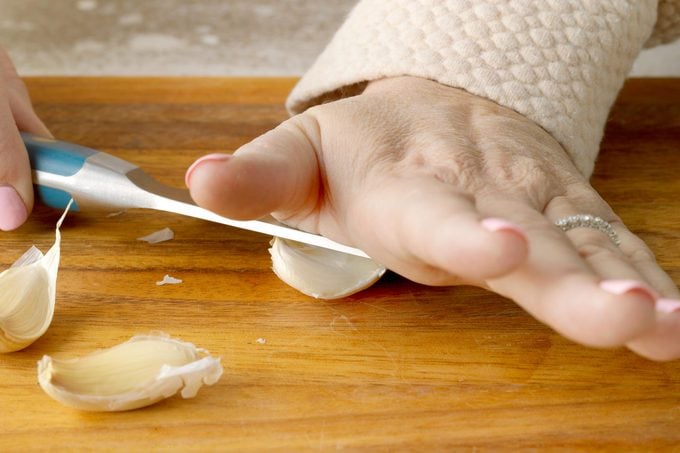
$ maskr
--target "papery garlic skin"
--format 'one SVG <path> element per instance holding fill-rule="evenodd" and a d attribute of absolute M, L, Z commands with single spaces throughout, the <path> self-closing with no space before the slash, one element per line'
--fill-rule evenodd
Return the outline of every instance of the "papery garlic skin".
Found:
<path fill-rule="evenodd" d="M 138 241 L 144 241 L 150 244 L 155 244 L 167 241 L 174 239 L 174 233 L 172 229 L 167 227 L 163 229 L 152 233 L 142 237 L 137 238 Z"/>
<path fill-rule="evenodd" d="M 44 334 L 51 323 L 54 311 L 56 296 L 56 283 L 60 257 L 60 246 L 61 236 L 59 230 L 71 205 L 72 199 L 57 223 L 55 233 L 55 243 L 44 256 L 37 248 L 32 247 L 9 268 L 0 274 L 0 353 L 13 352 L 27 347 Z"/>
<path fill-rule="evenodd" d="M 129 340 L 111 348 L 100 350 L 79 358 L 65 360 L 55 359 L 45 355 L 38 363 L 38 382 L 46 393 L 64 405 L 82 410 L 93 411 L 124 411 L 148 406 L 173 395 L 180 391 L 183 398 L 193 398 L 202 384 L 213 385 L 218 381 L 223 371 L 219 358 L 214 358 L 204 349 L 196 348 L 193 344 L 174 339 L 164 334 L 136 335 Z"/>
<path fill-rule="evenodd" d="M 360 291 L 374 284 L 385 273 L 386 268 L 370 259 L 283 239 L 277 237 L 273 239 L 269 250 L 272 260 L 273 271 L 282 280 L 299 291 L 314 298 L 325 299 L 333 299 L 345 297 Z"/>
<path fill-rule="evenodd" d="M 156 284 L 158 286 L 162 286 L 170 284 L 171 285 L 179 284 L 183 283 L 183 280 L 175 278 L 167 274 L 166 274 L 161 281 L 157 281 Z"/>

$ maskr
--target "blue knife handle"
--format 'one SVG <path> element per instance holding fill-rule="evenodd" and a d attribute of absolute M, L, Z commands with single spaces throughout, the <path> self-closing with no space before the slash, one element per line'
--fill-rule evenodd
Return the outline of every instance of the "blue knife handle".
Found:
<path fill-rule="evenodd" d="M 65 176 L 75 175 L 81 169 L 89 157 L 98 153 L 96 150 L 65 142 L 28 133 L 22 132 L 21 135 L 28 152 L 31 168 L 42 172 Z M 63 209 L 74 196 L 65 190 L 39 185 L 35 185 L 36 196 L 45 204 L 54 208 Z M 77 203 L 72 206 L 72 210 L 79 210 Z"/>
<path fill-rule="evenodd" d="M 134 207 L 148 207 L 151 194 L 130 180 L 130 174 L 135 174 L 138 179 L 149 178 L 140 168 L 131 163 L 101 151 L 70 143 L 21 132 L 29 156 L 36 196 L 45 204 L 58 209 L 64 209 L 72 198 L 75 202 L 71 210 L 93 210 L 126 209 Z"/>
<path fill-rule="evenodd" d="M 73 144 L 22 132 L 21 135 L 29 155 L 32 169 L 67 176 L 71 176 L 78 172 L 83 166 L 86 159 L 93 155 L 99 151 Z"/>

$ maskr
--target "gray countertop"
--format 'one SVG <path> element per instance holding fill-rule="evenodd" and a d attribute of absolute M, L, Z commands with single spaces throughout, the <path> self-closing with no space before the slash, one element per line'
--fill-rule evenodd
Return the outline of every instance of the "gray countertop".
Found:
<path fill-rule="evenodd" d="M 0 0 L 0 44 L 9 52 L 21 75 L 243 75 L 256 76 L 301 75 L 323 48 L 351 8 L 354 0 Z M 680 75 L 680 43 L 643 53 L 634 66 L 633 75 Z"/>
<path fill-rule="evenodd" d="M 355 0 L 200 0 L 0 0 L 0 43 L 11 55 L 20 73 L 24 75 L 55 74 L 69 75 L 88 74 L 144 75 L 299 75 L 306 69 L 325 45 L 353 5 Z"/>

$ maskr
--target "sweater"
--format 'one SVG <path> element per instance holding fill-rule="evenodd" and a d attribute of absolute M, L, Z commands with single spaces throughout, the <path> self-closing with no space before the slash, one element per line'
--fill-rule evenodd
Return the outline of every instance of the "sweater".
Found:
<path fill-rule="evenodd" d="M 540 125 L 561 144 L 584 176 L 591 176 L 609 111 L 636 57 L 643 47 L 669 42 L 680 35 L 680 0 L 360 0 L 326 48 L 292 91 L 286 104 L 290 113 L 299 113 L 314 105 L 361 93 L 369 81 L 394 76 L 415 76 L 425 78 L 481 96 L 516 111 Z"/>

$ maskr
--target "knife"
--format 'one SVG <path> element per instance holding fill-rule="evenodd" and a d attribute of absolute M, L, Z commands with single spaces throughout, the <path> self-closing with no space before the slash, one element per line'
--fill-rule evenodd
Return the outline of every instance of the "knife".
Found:
<path fill-rule="evenodd" d="M 101 151 L 66 142 L 22 132 L 21 134 L 29 156 L 36 193 L 43 203 L 54 208 L 64 209 L 70 200 L 74 200 L 71 210 L 105 210 L 114 211 L 132 208 L 144 208 L 170 212 L 214 222 L 362 257 L 368 257 L 363 251 L 331 240 L 325 237 L 288 227 L 269 216 L 257 220 L 241 221 L 220 216 L 195 204 L 191 198 L 188 191 L 164 185 L 153 178 L 136 165 Z"/>

